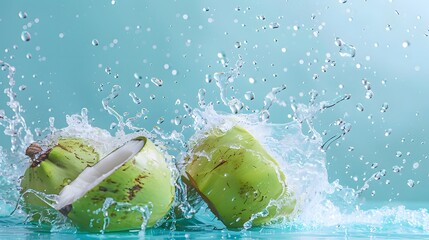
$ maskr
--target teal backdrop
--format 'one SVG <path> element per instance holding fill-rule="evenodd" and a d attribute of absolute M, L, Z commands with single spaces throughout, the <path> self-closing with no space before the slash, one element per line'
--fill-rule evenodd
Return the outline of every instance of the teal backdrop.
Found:
<path fill-rule="evenodd" d="M 286 103 L 287 107 L 275 105 L 270 109 L 272 123 L 282 123 L 291 121 L 290 99 L 294 98 L 296 103 L 308 104 L 310 90 L 316 90 L 319 96 L 316 101 L 327 101 L 351 93 L 351 98 L 316 115 L 314 122 L 317 131 L 324 134 L 326 140 L 340 132 L 340 127 L 334 123 L 340 119 L 352 125 L 351 131 L 332 144 L 327 151 L 327 163 L 330 182 L 339 179 L 340 184 L 358 189 L 375 173 L 384 169 L 386 176 L 368 183 L 370 188 L 361 196 L 368 201 L 428 201 L 428 141 L 427 132 L 429 121 L 427 101 L 429 69 L 428 65 L 429 17 L 427 1 L 384 0 L 380 1 L 349 0 L 309 1 L 197 1 L 193 0 L 139 1 L 124 0 L 110 1 L 20 1 L 3 1 L 0 11 L 0 59 L 16 67 L 16 86 L 17 98 L 25 109 L 24 117 L 32 129 L 49 127 L 49 117 L 55 117 L 55 128 L 66 127 L 65 116 L 77 113 L 87 107 L 93 126 L 109 129 L 116 120 L 103 109 L 102 100 L 108 96 L 114 84 L 122 86 L 119 94 L 109 105 L 126 118 L 143 111 L 144 116 L 133 124 L 150 130 L 157 125 L 167 132 L 180 129 L 190 121 L 184 118 L 178 126 L 172 120 L 184 114 L 183 103 L 198 108 L 198 89 L 206 89 L 206 102 L 214 102 L 217 110 L 229 112 L 228 108 L 215 102 L 220 100 L 219 91 L 214 82 L 206 83 L 206 74 L 210 78 L 216 72 L 228 72 L 240 58 L 245 62 L 234 82 L 234 91 L 229 88 L 229 94 L 240 99 L 253 110 L 262 110 L 265 95 L 273 88 L 285 84 L 288 88 L 277 96 Z M 6 95 L 0 94 L 0 108 L 9 113 Z M 367 99 L 363 78 L 370 82 L 373 98 Z M 4 148 L 10 148 L 10 138 L 2 133 L 0 140 Z M 6 75 L 2 73 L 0 84 L 2 90 L 8 86 Z M 20 39 L 23 31 L 29 32 L 32 38 L 28 42 Z M 249 102 L 243 95 L 248 91 L 255 93 L 255 99 Z M 153 77 L 164 80 L 160 88 L 150 82 Z M 131 91 L 142 101 L 137 105 L 130 96 Z M 379 111 L 385 103 L 389 106 L 385 112 Z M 19 12 L 26 13 L 26 18 L 19 17 Z M 163 123 L 157 123 L 161 117 L 165 119 Z M 362 103 L 363 111 L 356 109 Z M 242 113 L 252 112 L 242 109 Z"/>

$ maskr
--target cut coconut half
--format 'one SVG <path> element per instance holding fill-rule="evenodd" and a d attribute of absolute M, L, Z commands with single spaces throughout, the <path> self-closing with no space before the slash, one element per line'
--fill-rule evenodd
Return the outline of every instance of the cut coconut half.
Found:
<path fill-rule="evenodd" d="M 58 197 L 57 202 L 54 206 L 55 210 L 60 210 L 66 207 L 85 195 L 89 191 L 110 175 L 117 169 L 134 157 L 139 152 L 140 152 L 145 145 L 147 139 L 142 137 L 131 140 L 102 159 L 92 167 L 88 167 L 83 171 L 80 174 L 75 180 L 61 190 Z"/>

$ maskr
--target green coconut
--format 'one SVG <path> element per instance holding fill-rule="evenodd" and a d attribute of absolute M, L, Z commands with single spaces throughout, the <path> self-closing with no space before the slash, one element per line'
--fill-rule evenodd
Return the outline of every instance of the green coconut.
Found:
<path fill-rule="evenodd" d="M 250 133 L 241 127 L 235 126 L 225 132 L 217 129 L 207 133 L 205 137 L 197 142 L 190 152 L 185 171 L 190 184 L 198 191 L 213 213 L 229 228 L 240 228 L 248 222 L 253 226 L 259 226 L 280 218 L 285 219 L 293 212 L 296 202 L 293 196 L 288 190 L 285 176 L 278 163 Z"/>
<path fill-rule="evenodd" d="M 153 226 L 168 213 L 173 202 L 175 191 L 172 182 L 171 170 L 165 160 L 164 156 L 151 141 L 144 137 L 139 137 L 128 142 L 94 164 L 88 164 L 82 168 L 76 167 L 77 175 L 70 176 L 67 168 L 62 169 L 63 165 L 69 168 L 68 164 L 62 164 L 64 157 L 59 156 L 56 164 L 51 163 L 51 155 L 55 147 L 46 155 L 46 159 L 40 162 L 39 167 L 47 162 L 52 165 L 46 165 L 46 172 L 35 172 L 38 167 L 30 167 L 23 178 L 22 185 L 24 191 L 28 189 L 57 194 L 56 203 L 51 206 L 70 219 L 80 230 L 92 232 L 105 231 L 121 231 Z M 59 168 L 68 174 L 66 178 L 56 176 Z M 38 204 L 34 198 L 26 197 L 26 203 L 33 204 Z M 37 177 L 43 180 L 37 181 L 31 181 Z M 80 154 L 79 150 L 74 150 Z"/>
<path fill-rule="evenodd" d="M 35 194 L 25 191 L 33 190 L 37 193 L 48 195 L 57 194 L 68 184 L 74 180 L 87 167 L 93 166 L 99 159 L 99 155 L 92 146 L 89 145 L 84 139 L 74 138 L 69 138 L 65 139 L 60 139 L 56 145 L 45 151 L 36 143 L 31 144 L 27 149 L 26 153 L 32 160 L 31 166 L 26 170 L 21 182 L 22 191 L 25 202 L 25 210 L 33 214 L 37 214 L 42 209 L 49 206 L 46 202 L 41 200 L 40 195 Z"/>

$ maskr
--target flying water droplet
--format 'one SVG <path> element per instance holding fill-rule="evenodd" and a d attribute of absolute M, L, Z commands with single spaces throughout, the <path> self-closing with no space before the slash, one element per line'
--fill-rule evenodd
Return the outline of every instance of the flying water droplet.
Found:
<path fill-rule="evenodd" d="M 185 110 L 185 111 L 189 116 L 192 112 L 192 108 L 188 105 L 190 104 L 184 103 L 183 106 Z"/>
<path fill-rule="evenodd" d="M 259 115 L 259 119 L 262 121 L 266 121 L 270 118 L 270 114 L 268 110 L 262 110 Z"/>
<path fill-rule="evenodd" d="M 207 83 L 211 83 L 212 82 L 212 78 L 210 74 L 206 74 L 205 77 L 206 84 Z"/>
<path fill-rule="evenodd" d="M 280 27 L 280 24 L 276 22 L 272 22 L 269 24 L 269 28 L 274 29 L 276 29 Z"/>
<path fill-rule="evenodd" d="M 110 75 L 112 72 L 111 73 L 111 68 L 110 67 L 106 67 L 105 70 L 106 73 Z"/>
<path fill-rule="evenodd" d="M 18 18 L 24 19 L 28 17 L 27 12 L 23 11 L 19 11 L 18 15 L 20 17 Z"/>
<path fill-rule="evenodd" d="M 22 41 L 27 42 L 31 40 L 31 36 L 29 32 L 28 31 L 24 31 L 21 33 L 21 37 Z"/>
<path fill-rule="evenodd" d="M 359 102 L 356 106 L 357 110 L 361 112 L 364 111 L 364 106 L 360 103 Z"/>
<path fill-rule="evenodd" d="M 205 97 L 206 91 L 205 89 L 199 89 L 198 92 L 198 103 L 200 107 L 204 107 L 206 105 L 205 101 Z"/>
<path fill-rule="evenodd" d="M 399 173 L 401 171 L 402 167 L 396 165 L 392 167 L 392 171 L 395 173 Z"/>
<path fill-rule="evenodd" d="M 388 135 L 389 137 L 392 132 L 392 129 L 388 128 L 390 129 L 386 129 L 384 134 L 387 138 Z"/>
<path fill-rule="evenodd" d="M 228 106 L 229 105 L 231 111 L 233 114 L 237 114 L 239 113 L 242 108 L 243 110 L 244 104 L 242 102 L 235 98 L 234 98 L 232 99 L 228 102 Z"/>
<path fill-rule="evenodd" d="M 402 47 L 404 48 L 408 48 L 410 46 L 410 42 L 409 41 L 405 41 L 402 43 Z"/>
<path fill-rule="evenodd" d="M 396 157 L 398 157 L 398 158 L 402 156 L 402 152 L 401 151 L 397 151 L 396 153 Z"/>
<path fill-rule="evenodd" d="M 91 42 L 93 46 L 98 46 L 99 45 L 99 41 L 97 39 L 93 39 L 92 42 Z"/>
<path fill-rule="evenodd" d="M 165 119 L 162 117 L 161 117 L 157 120 L 157 124 L 162 124 L 163 123 Z"/>
<path fill-rule="evenodd" d="M 173 121 L 175 125 L 180 125 L 182 121 L 182 116 L 178 115 L 180 116 L 176 116 Z"/>
<path fill-rule="evenodd" d="M 138 98 L 134 92 L 130 92 L 129 95 L 132 99 L 135 104 L 139 104 L 143 101 L 139 98 Z"/>
<path fill-rule="evenodd" d="M 340 56 L 343 57 L 355 57 L 356 53 L 356 49 L 353 45 L 347 44 L 341 39 L 337 37 L 335 40 L 335 44 L 340 47 L 339 52 Z"/>
<path fill-rule="evenodd" d="M 383 113 L 386 112 L 389 107 L 388 103 L 386 101 L 385 104 L 384 102 L 381 108 L 380 111 L 381 112 Z"/>
<path fill-rule="evenodd" d="M 371 90 L 367 90 L 365 94 L 365 98 L 368 99 L 372 99 L 372 98 L 374 95 L 373 91 Z"/>
<path fill-rule="evenodd" d="M 415 184 L 414 180 L 410 179 L 408 179 L 407 184 L 410 188 L 411 186 L 411 188 L 415 186 Z"/>
<path fill-rule="evenodd" d="M 163 85 L 163 80 L 153 77 L 152 79 L 151 77 L 151 82 L 157 86 L 160 87 Z"/>
<path fill-rule="evenodd" d="M 143 77 L 137 73 L 134 73 L 133 75 L 136 80 L 141 80 Z"/>
<path fill-rule="evenodd" d="M 255 94 L 251 91 L 247 91 L 244 95 L 245 99 L 249 101 L 253 100 L 255 98 Z"/>
<path fill-rule="evenodd" d="M 385 31 L 390 31 L 392 29 L 390 24 L 387 24 L 385 28 L 387 30 Z"/>

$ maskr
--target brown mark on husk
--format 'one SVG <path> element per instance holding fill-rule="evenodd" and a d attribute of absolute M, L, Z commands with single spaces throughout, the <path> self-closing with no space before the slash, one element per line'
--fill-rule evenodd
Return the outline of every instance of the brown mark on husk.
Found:
<path fill-rule="evenodd" d="M 32 162 L 31 167 L 35 167 L 39 166 L 41 162 L 45 160 L 48 156 L 49 152 L 50 154 L 51 149 L 44 151 L 43 150 L 38 144 L 34 142 L 35 143 L 30 144 L 30 145 L 26 150 L 25 154 L 29 157 L 31 158 Z"/>
<path fill-rule="evenodd" d="M 142 188 L 142 186 L 141 186 L 137 184 L 132 187 L 128 189 L 128 198 L 130 201 L 134 199 L 136 195 L 136 192 L 140 191 Z"/>

